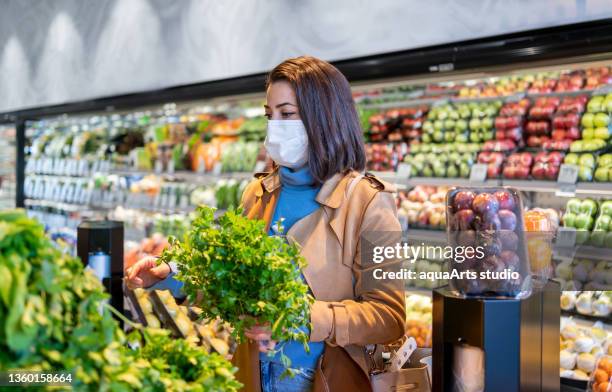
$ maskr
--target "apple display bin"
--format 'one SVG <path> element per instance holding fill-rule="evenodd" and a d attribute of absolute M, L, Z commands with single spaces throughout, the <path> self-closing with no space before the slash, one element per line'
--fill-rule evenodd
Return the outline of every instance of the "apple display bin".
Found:
<path fill-rule="evenodd" d="M 542 290 L 535 290 L 526 298 L 514 299 L 459 298 L 450 292 L 448 286 L 433 290 L 433 367 L 432 392 L 449 392 L 457 390 L 457 385 L 479 387 L 473 390 L 504 392 L 555 392 L 560 390 L 559 361 L 560 285 L 550 280 Z"/>
<path fill-rule="evenodd" d="M 517 189 L 506 187 L 485 187 L 481 188 L 463 187 L 456 187 L 448 191 L 446 198 L 447 230 L 448 244 L 456 252 L 449 264 L 449 268 L 452 273 L 449 283 L 450 293 L 461 298 L 471 297 L 490 298 L 525 298 L 532 292 L 532 278 L 525 237 L 523 215 L 523 202 Z M 467 255 L 461 259 L 456 256 L 459 249 L 471 248 L 480 250 L 471 257 Z"/>

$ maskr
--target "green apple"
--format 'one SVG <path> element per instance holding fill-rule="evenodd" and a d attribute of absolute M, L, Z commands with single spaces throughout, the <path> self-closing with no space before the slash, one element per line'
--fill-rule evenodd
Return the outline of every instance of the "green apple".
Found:
<path fill-rule="evenodd" d="M 433 177 L 433 172 L 432 168 L 428 165 L 423 168 L 423 176 L 426 177 Z"/>
<path fill-rule="evenodd" d="M 493 126 L 493 121 L 491 117 L 487 117 L 483 119 L 482 118 L 481 124 L 482 128 L 484 128 L 488 130 L 492 128 Z"/>
<path fill-rule="evenodd" d="M 480 119 L 476 118 L 472 118 L 469 123 L 469 127 L 471 130 L 475 130 L 481 127 L 481 123 Z"/>
<path fill-rule="evenodd" d="M 432 121 L 428 120 L 426 120 L 422 125 L 422 130 L 426 132 L 431 132 L 434 130 L 433 123 Z"/>
<path fill-rule="evenodd" d="M 446 175 L 450 178 L 455 178 L 459 176 L 459 171 L 456 165 L 452 164 L 450 164 L 447 169 Z"/>
<path fill-rule="evenodd" d="M 446 175 L 446 167 L 443 165 L 436 165 L 433 170 L 434 172 L 435 177 L 445 177 Z"/>
<path fill-rule="evenodd" d="M 591 99 L 587 105 L 587 111 L 591 113 L 595 113 L 600 112 L 602 111 L 603 97 L 601 96 L 596 96 L 592 98 Z"/>
<path fill-rule="evenodd" d="M 457 134 L 457 135 L 455 139 L 456 142 L 461 143 L 466 143 L 470 140 L 469 139 L 468 133 L 464 132 Z"/>
<path fill-rule="evenodd" d="M 576 198 L 572 198 L 567 202 L 566 206 L 566 210 L 571 213 L 576 214 L 580 213 L 581 201 L 581 200 Z"/>
<path fill-rule="evenodd" d="M 570 212 L 566 212 L 563 216 L 563 226 L 566 227 L 575 227 L 575 222 L 576 216 L 574 213 Z"/>
<path fill-rule="evenodd" d="M 463 108 L 459 109 L 459 115 L 461 119 L 467 119 L 471 117 L 471 113 L 470 109 L 466 107 L 461 107 Z"/>
<path fill-rule="evenodd" d="M 450 119 L 446 119 L 448 120 L 444 121 L 444 127 L 446 130 L 450 130 L 454 128 L 456 123 L 455 120 Z"/>
<path fill-rule="evenodd" d="M 591 168 L 595 167 L 595 159 L 593 155 L 588 153 L 584 154 L 582 154 L 579 159 L 578 164 L 581 166 L 585 166 Z"/>
<path fill-rule="evenodd" d="M 605 99 L 603 104 L 602 105 L 603 110 L 609 113 L 612 113 L 612 98 L 609 94 Z"/>
<path fill-rule="evenodd" d="M 448 118 L 448 113 L 447 109 L 440 109 L 437 116 L 438 120 L 444 120 Z"/>
<path fill-rule="evenodd" d="M 606 215 L 612 217 L 612 200 L 605 200 L 601 205 L 601 211 L 603 215 Z"/>
<path fill-rule="evenodd" d="M 580 152 L 584 151 L 584 144 L 582 140 L 578 140 L 571 143 L 570 148 L 570 152 Z"/>
<path fill-rule="evenodd" d="M 600 167 L 595 170 L 594 175 L 594 180 L 598 182 L 605 182 L 609 181 L 608 172 L 609 172 L 609 168 L 605 167 Z"/>
<path fill-rule="evenodd" d="M 444 122 L 441 120 L 435 120 L 433 124 L 434 131 L 439 131 L 443 129 L 444 127 Z"/>
<path fill-rule="evenodd" d="M 471 132 L 469 138 L 469 140 L 473 143 L 478 143 L 482 141 L 480 134 L 479 134 L 476 132 Z"/>
<path fill-rule="evenodd" d="M 595 127 L 606 127 L 608 126 L 610 122 L 610 118 L 608 114 L 604 113 L 597 113 L 594 117 L 593 124 L 594 122 Z"/>
<path fill-rule="evenodd" d="M 470 174 L 470 166 L 469 164 L 465 162 L 461 162 L 459 166 L 459 173 L 460 177 L 465 178 L 469 178 Z"/>
<path fill-rule="evenodd" d="M 582 132 L 582 139 L 585 140 L 589 140 L 594 138 L 594 128 L 584 128 Z"/>
<path fill-rule="evenodd" d="M 609 130 L 607 126 L 603 127 L 599 127 L 594 130 L 594 132 L 593 137 L 597 139 L 607 140 L 610 136 L 609 134 Z"/>
<path fill-rule="evenodd" d="M 460 131 L 464 131 L 467 130 L 468 126 L 468 125 L 467 121 L 463 119 L 460 119 L 456 121 L 455 126 L 456 130 Z"/>
<path fill-rule="evenodd" d="M 578 154 L 574 153 L 570 153 L 565 156 L 564 163 L 568 164 L 577 165 L 578 163 L 579 158 Z"/>
<path fill-rule="evenodd" d="M 455 110 L 453 110 L 449 112 L 449 118 L 453 120 L 458 120 L 459 118 L 459 113 Z"/>
<path fill-rule="evenodd" d="M 585 199 L 581 201 L 580 208 L 580 214 L 583 214 L 592 216 L 596 215 L 598 209 L 597 204 L 594 200 L 590 199 Z"/>
<path fill-rule="evenodd" d="M 585 113 L 582 118 L 581 120 L 581 124 L 583 128 L 592 128 L 594 127 L 593 122 L 594 118 L 594 114 L 592 113 Z"/>
<path fill-rule="evenodd" d="M 606 231 L 610 230 L 610 222 L 612 219 L 612 217 L 608 215 L 603 214 L 598 217 L 595 223 L 594 230 L 597 230 Z"/>
<path fill-rule="evenodd" d="M 492 122 L 491 118 L 495 116 L 497 116 L 496 115 L 498 111 L 497 107 L 493 106 L 495 105 L 491 105 L 489 106 L 488 106 L 484 109 L 485 115 L 490 119 L 492 124 Z"/>
<path fill-rule="evenodd" d="M 433 134 L 433 141 L 436 142 L 440 143 L 441 142 L 444 140 L 444 133 L 441 131 L 435 131 Z"/>
<path fill-rule="evenodd" d="M 587 214 L 579 214 L 575 219 L 575 225 L 577 229 L 588 230 L 590 231 L 593 225 L 593 218 L 591 215 Z"/>
<path fill-rule="evenodd" d="M 586 182 L 591 182 L 593 178 L 593 170 L 591 167 L 585 166 L 579 166 L 578 175 L 578 177 L 579 181 Z"/>
<path fill-rule="evenodd" d="M 434 140 L 433 139 L 431 135 L 426 133 L 422 135 L 422 142 L 425 143 L 430 143 Z"/>
<path fill-rule="evenodd" d="M 585 229 L 577 229 L 576 232 L 576 243 L 580 245 L 581 245 L 587 242 L 590 236 L 590 231 Z"/>
<path fill-rule="evenodd" d="M 491 131 L 487 131 L 482 133 L 482 139 L 486 141 L 491 140 L 493 140 L 494 136 L 494 133 Z"/>
<path fill-rule="evenodd" d="M 612 155 L 611 153 L 607 153 L 600 156 L 597 161 L 598 166 L 603 167 L 608 167 L 612 166 Z"/>
<path fill-rule="evenodd" d="M 447 131 L 444 135 L 444 141 L 449 142 L 451 142 L 455 140 L 455 134 L 456 133 Z"/>

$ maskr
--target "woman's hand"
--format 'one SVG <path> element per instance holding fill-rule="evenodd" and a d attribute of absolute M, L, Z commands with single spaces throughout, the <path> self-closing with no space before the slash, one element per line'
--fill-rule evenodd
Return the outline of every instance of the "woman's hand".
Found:
<path fill-rule="evenodd" d="M 166 278 L 171 271 L 169 266 L 165 263 L 157 265 L 157 258 L 149 256 L 138 261 L 126 271 L 126 284 L 130 289 L 151 287 L 150 286 Z"/>
<path fill-rule="evenodd" d="M 275 349 L 276 342 L 271 339 L 271 330 L 269 324 L 260 325 L 256 324 L 245 331 L 245 336 L 250 339 L 258 342 L 259 351 L 263 353 L 267 353 Z"/>

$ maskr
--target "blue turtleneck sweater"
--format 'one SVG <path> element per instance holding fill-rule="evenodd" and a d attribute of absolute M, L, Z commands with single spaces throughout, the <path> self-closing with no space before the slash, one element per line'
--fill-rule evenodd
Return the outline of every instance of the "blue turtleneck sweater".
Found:
<path fill-rule="evenodd" d="M 270 227 L 269 235 L 285 235 L 296 222 L 316 211 L 320 206 L 315 199 L 321 187 L 316 185 L 308 166 L 294 170 L 284 167 L 279 168 L 281 189 Z M 278 343 L 277 350 L 282 344 L 282 351 L 291 359 L 291 367 L 295 369 L 304 368 L 314 369 L 318 360 L 324 349 L 324 342 L 309 342 L 310 353 L 306 352 L 301 343 L 293 341 Z M 280 363 L 280 353 L 272 357 L 261 352 L 260 360 Z M 279 234 L 277 222 L 282 219 L 282 230 Z M 309 333 L 307 326 L 303 329 Z"/>

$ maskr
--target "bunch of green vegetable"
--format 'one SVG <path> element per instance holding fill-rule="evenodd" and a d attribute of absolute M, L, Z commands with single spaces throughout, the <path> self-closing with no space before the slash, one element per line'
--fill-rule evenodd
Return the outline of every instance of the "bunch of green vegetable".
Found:
<path fill-rule="evenodd" d="M 248 184 L 248 180 L 240 181 L 233 179 L 226 180 L 222 179 L 217 182 L 215 189 L 216 207 L 222 210 L 236 208 L 239 206 L 243 191 Z"/>
<path fill-rule="evenodd" d="M 223 173 L 232 172 L 250 172 L 254 170 L 255 165 L 260 147 L 260 144 L 256 142 L 245 142 L 240 141 L 232 143 L 227 143 L 223 148 L 221 155 L 221 170 Z"/>
<path fill-rule="evenodd" d="M 231 210 L 221 216 L 215 225 L 213 208 L 202 206 L 198 210 L 191 229 L 182 241 L 171 239 L 171 248 L 165 251 L 161 257 L 162 261 L 174 261 L 180 265 L 177 279 L 184 283 L 184 293 L 203 310 L 202 317 L 213 319 L 217 317 L 233 326 L 233 335 L 239 340 L 243 339 L 245 330 L 255 324 L 270 324 L 273 339 L 281 342 L 291 340 L 300 341 L 308 351 L 308 335 L 299 329 L 309 324 L 309 313 L 313 298 L 301 277 L 301 269 L 306 265 L 297 245 L 288 243 L 284 238 L 266 235 L 264 221 L 245 218 L 240 211 Z M 281 358 L 289 369 L 290 361 L 282 352 L 281 344 Z"/>
<path fill-rule="evenodd" d="M 144 330 L 145 342 L 144 348 L 132 350 L 125 345 L 126 337 L 111 314 L 112 307 L 102 304 L 109 298 L 94 274 L 84 270 L 81 261 L 58 251 L 45 236 L 42 226 L 29 218 L 21 211 L 0 212 L 0 274 L 2 281 L 0 285 L 0 371 L 13 369 L 55 371 L 70 371 L 73 375 L 73 388 L 78 391 L 128 391 L 137 390 L 154 391 L 173 390 L 172 385 L 181 385 L 176 390 L 237 391 L 237 385 L 233 379 L 231 365 L 221 357 L 215 356 L 205 359 L 206 352 L 196 348 L 185 348 L 185 342 L 171 340 L 155 335 L 154 331 Z M 166 355 L 147 355 L 156 350 Z M 197 358 L 192 361 L 185 356 Z"/>

